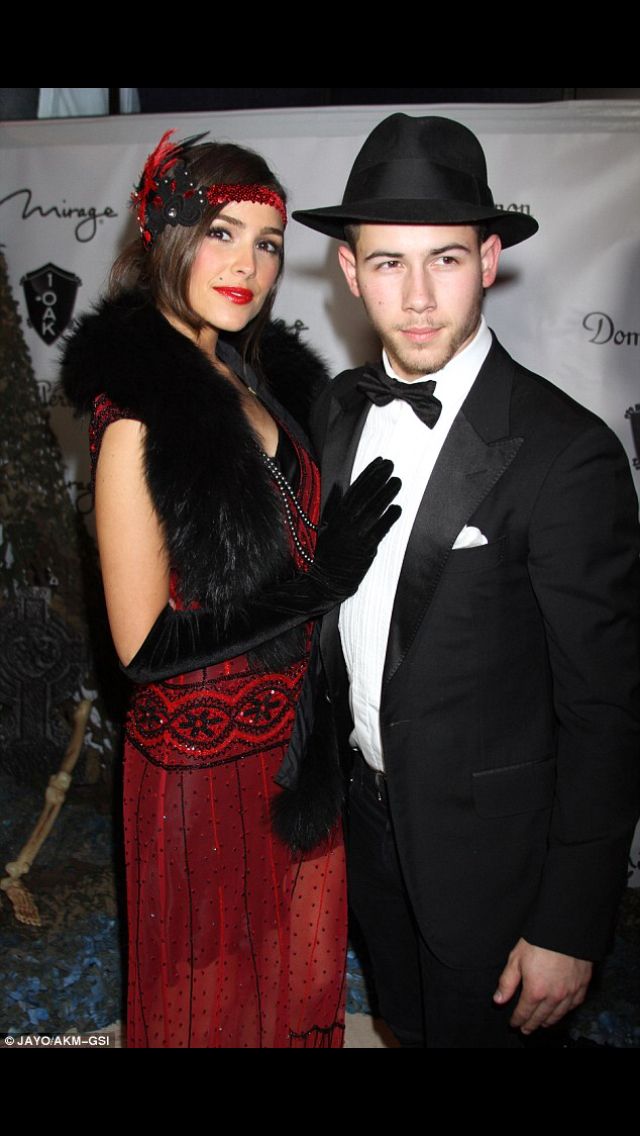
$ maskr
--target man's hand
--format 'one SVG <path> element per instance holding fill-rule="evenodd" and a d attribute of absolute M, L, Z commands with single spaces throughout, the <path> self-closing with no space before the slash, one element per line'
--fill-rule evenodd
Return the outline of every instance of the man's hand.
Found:
<path fill-rule="evenodd" d="M 521 938 L 511 952 L 507 963 L 500 977 L 494 1000 L 498 1003 L 507 1003 L 522 982 L 522 992 L 510 1021 L 511 1025 L 527 1035 L 539 1027 L 555 1025 L 568 1012 L 583 1002 L 592 973 L 593 963 L 529 944 L 525 939 Z"/>

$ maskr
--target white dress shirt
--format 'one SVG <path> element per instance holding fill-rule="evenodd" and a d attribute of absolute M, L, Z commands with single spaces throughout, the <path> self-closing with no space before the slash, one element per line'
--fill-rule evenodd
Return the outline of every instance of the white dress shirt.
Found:
<path fill-rule="evenodd" d="M 493 338 L 483 317 L 474 339 L 439 371 L 413 382 L 436 380 L 435 396 L 442 402 L 442 413 L 432 430 L 421 422 L 408 403 L 397 399 L 384 406 L 370 405 L 353 466 L 352 481 L 376 457 L 390 458 L 394 464 L 394 474 L 401 478 L 402 486 L 395 500 L 402 508 L 402 514 L 381 543 L 372 565 L 356 594 L 342 605 L 339 620 L 340 637 L 350 682 L 350 698 L 354 727 L 350 741 L 361 750 L 367 762 L 378 771 L 384 769 L 379 719 L 382 678 L 394 600 L 407 546 L 421 500 L 447 434 L 474 382 L 491 346 Z M 401 382 L 405 381 L 395 374 L 384 351 L 383 364 L 388 374 Z"/>

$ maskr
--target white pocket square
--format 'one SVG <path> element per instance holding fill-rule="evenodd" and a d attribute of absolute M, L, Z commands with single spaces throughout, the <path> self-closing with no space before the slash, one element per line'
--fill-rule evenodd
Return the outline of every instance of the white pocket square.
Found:
<path fill-rule="evenodd" d="M 452 547 L 453 550 L 460 549 L 465 549 L 485 545 L 489 542 L 486 537 L 476 526 L 464 526 L 455 541 Z"/>

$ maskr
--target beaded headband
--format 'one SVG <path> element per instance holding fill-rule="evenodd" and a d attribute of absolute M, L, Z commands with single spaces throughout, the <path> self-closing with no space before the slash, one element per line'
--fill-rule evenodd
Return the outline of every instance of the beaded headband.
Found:
<path fill-rule="evenodd" d="M 256 203 L 270 205 L 278 211 L 285 227 L 287 223 L 287 212 L 286 207 L 280 195 L 275 190 L 256 184 L 233 184 L 219 183 L 205 188 L 204 192 L 209 204 L 214 205 L 222 204 L 228 201 L 250 201 Z"/>
<path fill-rule="evenodd" d="M 168 141 L 175 130 L 170 130 L 163 135 L 157 147 L 148 157 L 140 179 L 131 197 L 132 206 L 136 211 L 143 243 L 147 249 L 167 225 L 191 227 L 199 222 L 207 204 L 214 206 L 233 201 L 250 201 L 275 207 L 286 227 L 287 211 L 282 197 L 274 190 L 258 184 L 233 184 L 221 183 L 208 186 L 197 186 L 192 180 L 184 160 L 185 154 L 205 136 L 206 132 L 188 138 L 181 142 L 173 143 Z"/>

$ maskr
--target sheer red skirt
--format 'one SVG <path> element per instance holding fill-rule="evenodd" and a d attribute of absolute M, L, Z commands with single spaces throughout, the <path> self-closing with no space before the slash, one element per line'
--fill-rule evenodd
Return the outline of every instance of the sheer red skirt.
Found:
<path fill-rule="evenodd" d="M 271 831 L 270 802 L 281 790 L 273 783 L 286 746 L 280 741 L 234 757 L 231 751 L 246 744 L 252 728 L 277 734 L 290 731 L 293 707 L 303 667 L 259 680 L 249 672 L 225 673 L 218 667 L 143 689 L 132 705 L 128 737 L 141 737 L 149 758 L 129 739 L 126 744 L 124 805 L 129 923 L 129 993 L 127 1045 L 134 1047 L 253 1048 L 342 1047 L 343 1041 L 346 932 L 344 859 L 341 830 L 337 828 L 327 845 L 304 857 L 294 857 Z M 191 764 L 195 746 L 209 727 L 208 715 L 226 727 L 227 742 L 213 758 L 200 754 L 198 767 Z M 202 697 L 204 683 L 209 696 L 215 682 L 219 698 Z"/>

